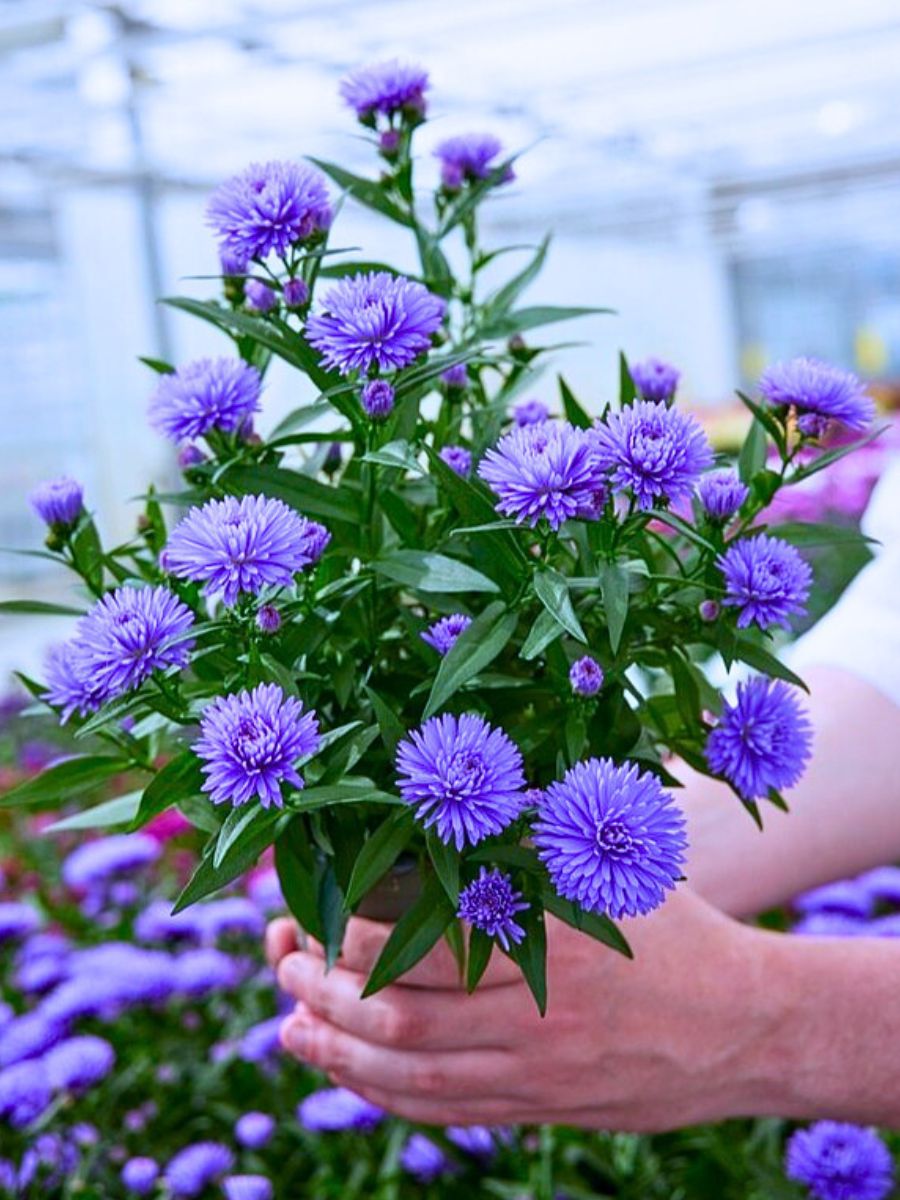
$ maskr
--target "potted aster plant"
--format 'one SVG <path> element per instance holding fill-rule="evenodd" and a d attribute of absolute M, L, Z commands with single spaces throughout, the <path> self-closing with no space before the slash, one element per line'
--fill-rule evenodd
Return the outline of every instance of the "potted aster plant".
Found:
<path fill-rule="evenodd" d="M 395 927 L 368 982 L 371 993 L 399 976 L 446 936 L 472 989 L 497 948 L 519 964 L 541 1010 L 546 1000 L 544 912 L 549 912 L 625 955 L 630 950 L 615 921 L 652 911 L 681 879 L 687 845 L 671 755 L 728 782 L 753 819 L 797 780 L 811 751 L 801 699 L 802 682 L 772 654 L 771 634 L 804 610 L 812 580 L 801 547 L 834 536 L 824 527 L 793 522 L 771 536 L 760 516 L 778 491 L 818 472 L 868 438 L 874 407 L 855 377 L 822 363 L 800 360 L 772 368 L 746 403 L 752 421 L 737 463 L 719 462 L 696 418 L 677 406 L 678 371 L 659 360 L 621 365 L 618 396 L 583 404 L 560 375 L 555 406 L 529 395 L 550 348 L 535 331 L 604 310 L 522 304 L 549 251 L 545 240 L 512 275 L 496 283 L 498 250 L 481 245 L 479 213 L 513 178 L 513 162 L 489 134 L 456 135 L 438 145 L 439 185 L 425 194 L 414 186 L 416 132 L 427 118 L 428 75 L 417 68 L 391 62 L 352 74 L 341 87 L 381 162 L 378 176 L 360 177 L 331 162 L 254 164 L 216 189 L 206 212 L 223 264 L 219 299 L 170 298 L 167 303 L 215 326 L 224 336 L 224 356 L 176 365 L 145 359 L 157 378 L 149 403 L 150 425 L 176 445 L 183 486 L 164 496 L 148 490 L 135 537 L 122 546 L 104 546 L 77 482 L 63 479 L 38 488 L 31 500 L 48 525 L 47 552 L 80 581 L 77 633 L 50 652 L 42 680 L 23 679 L 39 705 L 52 707 L 87 748 L 8 793 L 4 805 L 66 807 L 124 770 L 135 782 L 129 793 L 80 813 L 78 823 L 135 830 L 173 806 L 206 834 L 206 848 L 176 907 L 180 909 L 232 883 L 271 846 L 289 908 L 335 959 L 351 912 L 386 912 L 372 901 L 399 862 L 409 867 Z M 335 212 L 345 198 L 408 230 L 421 262 L 416 278 L 331 246 Z M 276 357 L 306 379 L 310 398 L 272 429 L 264 422 L 264 377 Z M 753 672 L 728 701 L 710 684 L 701 663 L 714 653 Z M 863 436 L 827 451 L 820 439 L 837 422 Z M 454 272 L 446 246 L 459 239 L 466 266 Z"/>

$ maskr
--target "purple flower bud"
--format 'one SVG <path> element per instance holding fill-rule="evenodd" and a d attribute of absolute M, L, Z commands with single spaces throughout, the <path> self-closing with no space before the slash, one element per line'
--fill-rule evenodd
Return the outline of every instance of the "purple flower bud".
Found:
<path fill-rule="evenodd" d="M 334 474 L 340 469 L 342 462 L 342 450 L 341 443 L 337 442 L 333 442 L 329 445 L 322 468 L 325 473 L 330 476 Z"/>
<path fill-rule="evenodd" d="M 77 1145 L 84 1147 L 97 1145 L 100 1140 L 100 1135 L 98 1129 L 93 1124 L 86 1122 L 79 1122 L 71 1126 L 70 1133 L 71 1140 Z"/>
<path fill-rule="evenodd" d="M 302 278 L 288 279 L 284 284 L 282 291 L 284 303 L 288 308 L 295 309 L 303 307 L 309 299 L 309 288 Z"/>
<path fill-rule="evenodd" d="M 178 451 L 177 460 L 177 464 L 183 472 L 206 461 L 206 456 L 200 448 L 193 444 L 187 444 Z"/>
<path fill-rule="evenodd" d="M 513 415 L 516 425 L 521 427 L 541 423 L 547 420 L 550 415 L 549 408 L 536 397 L 523 402 L 514 408 Z"/>
<path fill-rule="evenodd" d="M 277 304 L 277 297 L 272 288 L 258 280 L 251 278 L 246 281 L 244 289 L 246 301 L 251 308 L 260 313 L 270 312 Z"/>
<path fill-rule="evenodd" d="M 701 620 L 708 623 L 716 620 L 720 611 L 720 605 L 717 601 L 710 599 L 706 599 L 699 604 L 698 609 Z"/>
<path fill-rule="evenodd" d="M 256 624 L 261 631 L 267 634 L 275 634 L 280 628 L 282 623 L 282 619 L 278 609 L 273 605 L 268 604 L 261 606 L 256 617 Z"/>
<path fill-rule="evenodd" d="M 242 1115 L 235 1124 L 235 1137 L 239 1144 L 248 1149 L 259 1149 L 268 1144 L 275 1130 L 275 1119 L 268 1114 L 254 1111 Z"/>
<path fill-rule="evenodd" d="M 386 380 L 376 379 L 365 383 L 361 393 L 361 404 L 368 416 L 374 420 L 384 420 L 394 408 L 394 389 Z"/>
<path fill-rule="evenodd" d="M 598 663 L 590 656 L 584 656 L 572 664 L 569 673 L 569 677 L 573 691 L 579 696 L 590 697 L 596 695 L 602 688 L 604 680 L 604 672 Z"/>
<path fill-rule="evenodd" d="M 455 390 L 464 390 L 468 384 L 468 370 L 465 363 L 458 363 L 443 371 L 440 376 L 441 380 L 448 389 Z"/>
<path fill-rule="evenodd" d="M 680 372 L 674 367 L 656 358 L 651 357 L 642 362 L 631 365 L 630 372 L 636 387 L 645 401 L 670 401 L 674 396 L 680 377 Z"/>
<path fill-rule="evenodd" d="M 227 1200 L 272 1200 L 274 1192 L 271 1180 L 261 1175 L 236 1175 L 226 1177 L 222 1182 L 222 1187 Z"/>
<path fill-rule="evenodd" d="M 448 445 L 441 449 L 439 455 L 442 461 L 459 476 L 465 478 L 470 475 L 472 468 L 472 453 L 464 447 L 456 445 Z"/>
<path fill-rule="evenodd" d="M 412 1133 L 402 1149 L 399 1158 L 402 1168 L 421 1182 L 427 1184 L 452 1171 L 453 1165 L 448 1157 L 436 1143 L 422 1133 Z"/>
<path fill-rule="evenodd" d="M 142 1156 L 129 1159 L 125 1164 L 121 1173 L 121 1180 L 124 1187 L 135 1195 L 142 1196 L 147 1195 L 153 1190 L 159 1175 L 159 1166 L 152 1158 Z"/>
<path fill-rule="evenodd" d="M 39 517 L 50 527 L 72 528 L 83 511 L 83 489 L 79 483 L 66 476 L 39 485 L 31 494 L 29 498 L 32 507 Z"/>

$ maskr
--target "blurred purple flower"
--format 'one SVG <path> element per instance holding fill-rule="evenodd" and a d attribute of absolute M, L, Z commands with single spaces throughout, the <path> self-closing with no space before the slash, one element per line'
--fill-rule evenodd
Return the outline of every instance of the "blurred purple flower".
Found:
<path fill-rule="evenodd" d="M 44 1064 L 51 1087 L 55 1090 L 77 1093 L 84 1091 L 102 1081 L 111 1071 L 115 1062 L 115 1053 L 110 1043 L 96 1036 L 79 1036 L 57 1043 L 44 1057 Z"/>
<path fill-rule="evenodd" d="M 866 394 L 865 386 L 854 374 L 827 363 L 808 357 L 799 357 L 789 361 L 776 364 L 765 371 L 759 381 L 759 389 L 770 406 L 781 408 L 794 408 L 798 415 L 798 424 L 802 432 L 817 437 L 824 433 L 831 421 L 839 422 L 850 429 L 861 431 L 870 424 L 875 414 L 875 402 Z"/>
<path fill-rule="evenodd" d="M 237 985 L 243 974 L 240 966 L 234 958 L 212 947 L 206 947 L 184 952 L 174 960 L 173 990 L 177 993 L 194 999 L 203 997 L 216 990 L 230 989 Z"/>
<path fill-rule="evenodd" d="M 62 879 L 68 887 L 76 889 L 89 888 L 97 884 L 106 882 L 115 876 L 128 875 L 144 869 L 157 861 L 162 853 L 159 844 L 153 839 L 141 833 L 111 835 L 85 842 L 74 850 L 64 859 L 61 870 Z"/>
<path fill-rule="evenodd" d="M 227 1176 L 221 1183 L 226 1200 L 272 1200 L 274 1192 L 271 1180 L 264 1175 L 241 1175 Z"/>
<path fill-rule="evenodd" d="M 200 1195 L 211 1184 L 231 1170 L 234 1164 L 234 1156 L 228 1147 L 219 1143 L 209 1141 L 196 1143 L 185 1148 L 176 1154 L 167 1165 L 164 1178 L 172 1197 L 178 1200 L 189 1200 Z"/>
<path fill-rule="evenodd" d="M 631 364 L 629 369 L 634 383 L 644 401 L 656 401 L 668 402 L 674 397 L 680 378 L 680 372 L 673 366 L 655 357 L 651 357 L 641 362 Z"/>
<path fill-rule="evenodd" d="M 536 398 L 532 398 L 517 405 L 513 411 L 513 417 L 516 425 L 522 427 L 542 423 L 550 418 L 549 408 L 540 400 Z"/>
<path fill-rule="evenodd" d="M 399 1162 L 404 1171 L 413 1176 L 420 1182 L 424 1184 L 432 1183 L 442 1176 L 451 1173 L 454 1168 L 453 1163 L 440 1147 L 424 1134 L 414 1132 L 408 1138 L 399 1155 Z"/>
<path fill-rule="evenodd" d="M 39 517 L 50 527 L 72 528 L 83 512 L 83 489 L 81 484 L 66 476 L 40 484 L 31 494 L 29 498 L 32 507 Z"/>
<path fill-rule="evenodd" d="M 29 904 L 17 901 L 5 901 L 0 903 L 0 943 L 22 939 L 36 931 L 42 924 L 41 916 L 36 909 Z"/>
<path fill-rule="evenodd" d="M 45 1068 L 40 1058 L 16 1063 L 0 1070 L 0 1119 L 5 1119 L 14 1128 L 23 1128 L 42 1115 L 51 1102 L 52 1092 Z"/>
<path fill-rule="evenodd" d="M 280 1053 L 280 1028 L 283 1016 L 275 1016 L 254 1025 L 247 1029 L 241 1038 L 238 1048 L 238 1056 L 247 1062 L 260 1062 L 276 1056 Z"/>
<path fill-rule="evenodd" d="M 440 450 L 439 455 L 442 461 L 460 477 L 467 478 L 471 473 L 473 461 L 471 451 L 460 445 L 447 445 Z"/>
<path fill-rule="evenodd" d="M 439 143 L 434 152 L 440 162 L 442 186 L 448 191 L 457 191 L 466 183 L 474 183 L 488 179 L 501 164 L 495 161 L 502 152 L 502 144 L 494 135 L 487 133 L 469 133 L 448 138 Z M 512 166 L 508 165 L 497 181 L 499 185 L 510 182 L 515 178 Z"/>
<path fill-rule="evenodd" d="M 123 1167 L 121 1174 L 121 1181 L 126 1190 L 137 1196 L 147 1196 L 154 1190 L 159 1174 L 159 1166 L 154 1159 L 142 1156 L 129 1159 Z"/>
<path fill-rule="evenodd" d="M 797 895 L 792 902 L 792 906 L 799 914 L 809 914 L 819 912 L 832 912 L 860 918 L 867 918 L 873 913 L 873 897 L 855 880 L 843 880 L 826 884 Z"/>
<path fill-rule="evenodd" d="M 353 109 L 360 120 L 370 124 L 378 114 L 389 118 L 398 113 L 405 112 L 417 118 L 425 115 L 425 93 L 429 86 L 428 72 L 417 66 L 394 59 L 369 65 L 352 72 L 340 84 L 340 95 L 347 105 Z"/>
<path fill-rule="evenodd" d="M 237 261 L 246 263 L 252 259 L 264 260 L 271 252 L 283 257 L 291 247 L 320 233 L 330 226 L 332 215 L 325 179 L 320 172 L 308 166 L 286 161 L 271 161 L 263 164 L 253 163 L 243 171 L 220 184 L 211 195 L 207 208 L 207 222 L 219 239 L 220 248 L 229 252 Z"/>
<path fill-rule="evenodd" d="M 386 1115 L 382 1109 L 370 1103 L 346 1088 L 339 1087 L 317 1091 L 307 1095 L 297 1108 L 297 1117 L 303 1128 L 311 1132 L 333 1132 L 349 1130 L 360 1132 L 368 1132 L 375 1128 Z"/>
<path fill-rule="evenodd" d="M 250 277 L 244 285 L 244 293 L 248 306 L 255 311 L 261 313 L 268 313 L 278 305 L 278 298 L 274 290 L 262 281 Z"/>
<path fill-rule="evenodd" d="M 234 1130 L 236 1141 L 245 1148 L 254 1149 L 259 1149 L 267 1145 L 275 1131 L 275 1119 L 267 1113 L 253 1111 L 244 1114 L 237 1120 Z"/>
<path fill-rule="evenodd" d="M 19 1168 L 18 1185 L 22 1196 L 32 1195 L 30 1189 L 34 1183 L 40 1182 L 42 1193 L 50 1196 L 76 1168 L 80 1157 L 77 1147 L 55 1132 L 46 1132 L 39 1135 L 25 1151 Z"/>

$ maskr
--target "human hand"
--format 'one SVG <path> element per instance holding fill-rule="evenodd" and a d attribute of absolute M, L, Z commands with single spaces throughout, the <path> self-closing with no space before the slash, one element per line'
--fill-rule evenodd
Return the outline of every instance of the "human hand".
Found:
<path fill-rule="evenodd" d="M 451 952 L 442 944 L 400 982 L 363 1001 L 359 997 L 367 975 L 391 929 L 359 918 L 350 922 L 340 963 L 326 975 L 320 947 L 298 949 L 293 922 L 277 921 L 269 928 L 268 947 L 282 987 L 298 1000 L 295 1012 L 283 1023 L 282 1040 L 289 1051 L 380 1106 L 408 1119 L 435 1124 L 558 1123 L 616 1130 L 652 1131 L 752 1112 L 765 1106 L 765 1068 L 760 1055 L 773 1019 L 765 976 L 770 937 L 732 921 L 683 888 L 652 916 L 627 923 L 624 927 L 635 951 L 635 961 L 628 961 L 557 921 L 548 918 L 548 1013 L 542 1020 L 516 966 L 496 951 L 480 988 L 471 996 L 462 988 Z"/>

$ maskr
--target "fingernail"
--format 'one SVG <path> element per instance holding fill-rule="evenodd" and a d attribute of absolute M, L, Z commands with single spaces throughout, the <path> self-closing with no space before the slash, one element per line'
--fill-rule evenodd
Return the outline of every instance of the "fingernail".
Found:
<path fill-rule="evenodd" d="M 309 1042 L 307 1029 L 298 1022 L 292 1022 L 284 1031 L 283 1040 L 290 1052 L 299 1056 L 304 1056 L 307 1051 Z"/>

